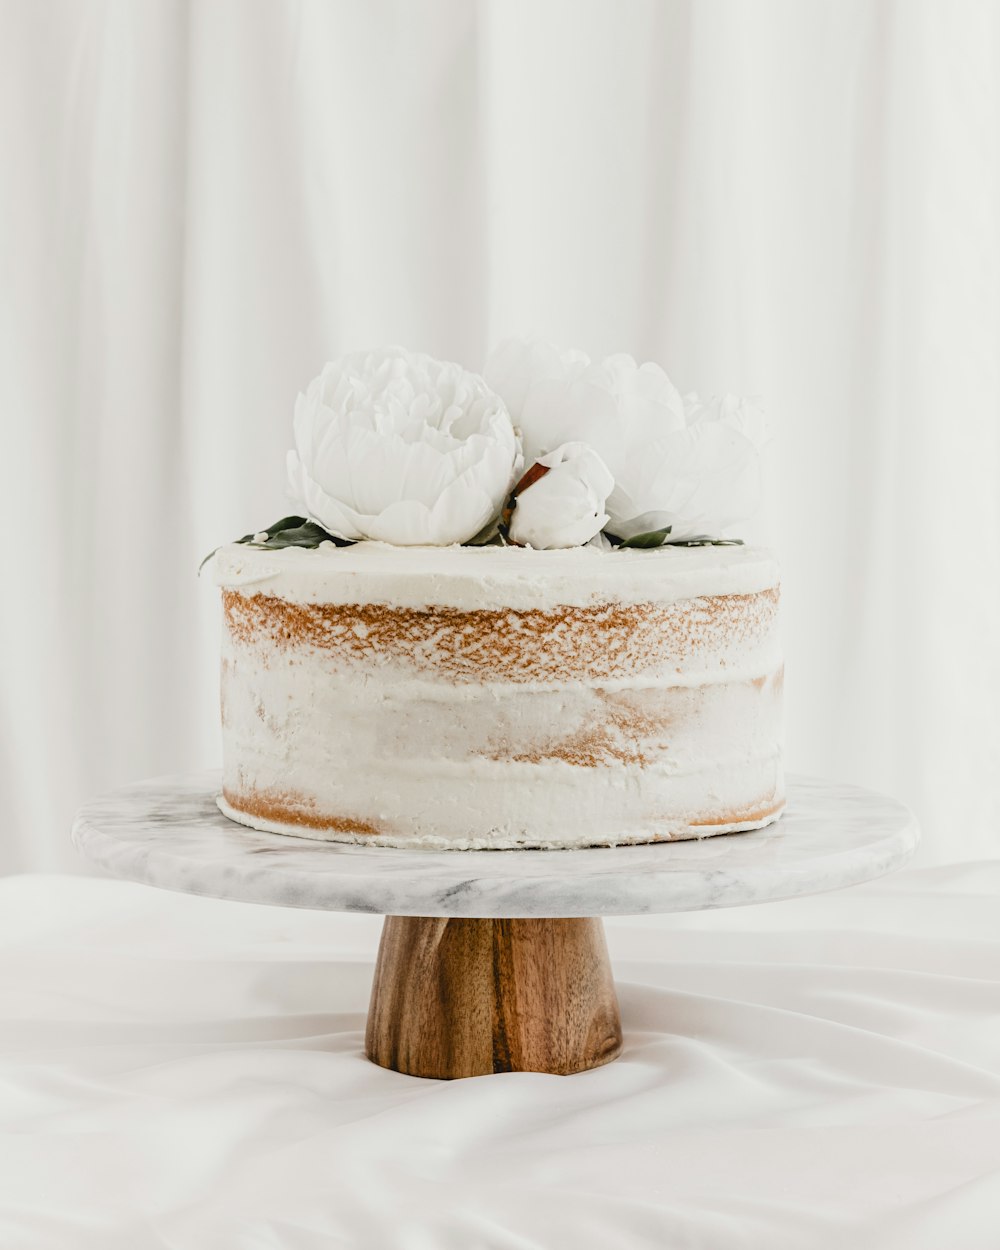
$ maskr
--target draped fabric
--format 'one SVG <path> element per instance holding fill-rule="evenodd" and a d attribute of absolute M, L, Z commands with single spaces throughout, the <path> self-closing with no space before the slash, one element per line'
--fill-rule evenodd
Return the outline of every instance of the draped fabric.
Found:
<path fill-rule="evenodd" d="M 0 41 L 0 588 L 0 869 L 78 867 L 66 833 L 78 802 L 118 782 L 218 763 L 216 595 L 195 573 L 210 548 L 284 515 L 283 470 L 294 396 L 331 356 L 394 341 L 478 368 L 498 338 L 527 330 L 600 355 L 618 349 L 662 362 L 682 389 L 760 394 L 775 428 L 767 512 L 745 535 L 774 543 L 784 564 L 789 766 L 887 790 L 910 802 L 923 822 L 925 863 L 996 853 L 1000 807 L 994 776 L 1000 752 L 1000 419 L 1000 9 L 990 0 L 546 0 L 239 3 L 235 0 L 5 0 Z"/>
<path fill-rule="evenodd" d="M 987 862 L 905 871 L 885 880 L 824 896 L 697 915 L 607 921 L 626 1041 L 619 1060 L 571 1078 L 521 1072 L 444 1083 L 408 1077 L 366 1062 L 361 1044 L 379 920 L 194 898 L 123 882 L 51 877 L 7 877 L 0 884 L 0 1242 L 16 1250 L 322 1250 L 337 1246 L 382 1250 L 658 1250 L 676 1245 L 704 1250 L 995 1250 L 1000 1199 L 1000 1013 L 996 1012 L 1000 866 Z"/>

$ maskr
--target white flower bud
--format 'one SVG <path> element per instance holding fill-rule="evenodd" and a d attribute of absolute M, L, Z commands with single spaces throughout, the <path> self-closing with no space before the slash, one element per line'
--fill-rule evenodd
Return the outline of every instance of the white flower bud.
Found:
<path fill-rule="evenodd" d="M 538 549 L 566 548 L 587 544 L 609 520 L 604 505 L 614 485 L 614 479 L 601 458 L 593 448 L 582 442 L 568 442 L 540 458 L 522 479 L 527 485 L 515 487 L 508 525 L 508 536 L 513 543 Z"/>

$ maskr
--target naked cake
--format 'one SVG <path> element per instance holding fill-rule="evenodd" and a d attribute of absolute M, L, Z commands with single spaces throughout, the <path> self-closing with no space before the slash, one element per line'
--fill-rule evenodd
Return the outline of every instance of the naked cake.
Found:
<path fill-rule="evenodd" d="M 746 491 L 750 417 L 735 401 L 676 400 L 665 375 L 620 357 L 594 367 L 577 353 L 544 357 L 541 386 L 545 417 L 556 431 L 532 414 L 533 380 L 512 377 L 510 344 L 487 379 L 398 350 L 360 355 L 329 366 L 300 401 L 288 476 L 304 512 L 214 553 L 214 574 L 222 595 L 223 813 L 252 827 L 313 838 L 458 850 L 597 846 L 691 838 L 758 828 L 778 818 L 784 803 L 778 567 L 769 552 L 723 537 L 717 500 Z M 588 404 L 595 390 L 614 399 L 618 424 L 604 444 Z M 642 413 L 641 441 L 627 419 L 635 395 Z M 517 359 L 538 374 L 538 345 Z M 365 481 L 365 454 L 378 462 L 378 481 Z M 394 475 L 385 444 L 407 467 Z"/>
<path fill-rule="evenodd" d="M 458 547 L 401 550 L 375 542 L 350 547 L 266 552 L 232 545 L 217 557 L 224 609 L 222 692 L 225 772 L 222 806 L 228 816 L 256 827 L 316 837 L 457 848 L 581 846 L 695 837 L 759 827 L 775 819 L 783 803 L 781 746 L 781 656 L 777 640 L 778 571 L 768 553 L 745 547 L 642 550 L 608 553 L 584 547 L 560 552 Z"/>

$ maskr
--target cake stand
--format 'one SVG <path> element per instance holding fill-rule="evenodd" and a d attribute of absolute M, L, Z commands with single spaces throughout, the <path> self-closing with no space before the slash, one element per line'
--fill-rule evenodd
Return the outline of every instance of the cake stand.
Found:
<path fill-rule="evenodd" d="M 600 916 L 708 909 L 774 900 L 844 887 L 877 877 L 903 864 L 918 843 L 917 824 L 908 809 L 890 798 L 850 786 L 802 777 L 790 779 L 787 810 L 779 822 L 764 829 L 691 841 L 577 850 L 425 851 L 322 842 L 251 830 L 226 819 L 215 805 L 220 777 L 215 773 L 167 777 L 132 784 L 84 806 L 72 830 L 78 849 L 113 875 L 168 889 L 227 899 L 286 906 L 385 914 L 365 1035 L 367 1057 L 385 1067 L 420 1077 L 452 1078 L 504 1071 L 579 1072 L 609 1062 L 619 1054 L 622 1039 L 617 1000 Z"/>

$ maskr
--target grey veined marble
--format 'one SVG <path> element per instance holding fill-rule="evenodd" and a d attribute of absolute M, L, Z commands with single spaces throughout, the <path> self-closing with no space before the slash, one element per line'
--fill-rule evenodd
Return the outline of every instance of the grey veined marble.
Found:
<path fill-rule="evenodd" d="M 874 878 L 902 865 L 918 842 L 917 824 L 908 809 L 893 799 L 855 787 L 812 778 L 790 778 L 787 811 L 777 823 L 761 830 L 672 843 L 575 850 L 425 851 L 329 843 L 251 830 L 229 821 L 215 806 L 220 776 L 208 773 L 152 779 L 125 787 L 85 805 L 74 822 L 73 839 L 82 853 L 115 875 L 164 888 L 227 899 L 309 908 L 403 915 L 485 917 L 562 917 L 671 912 L 740 905 L 835 889 Z"/>

